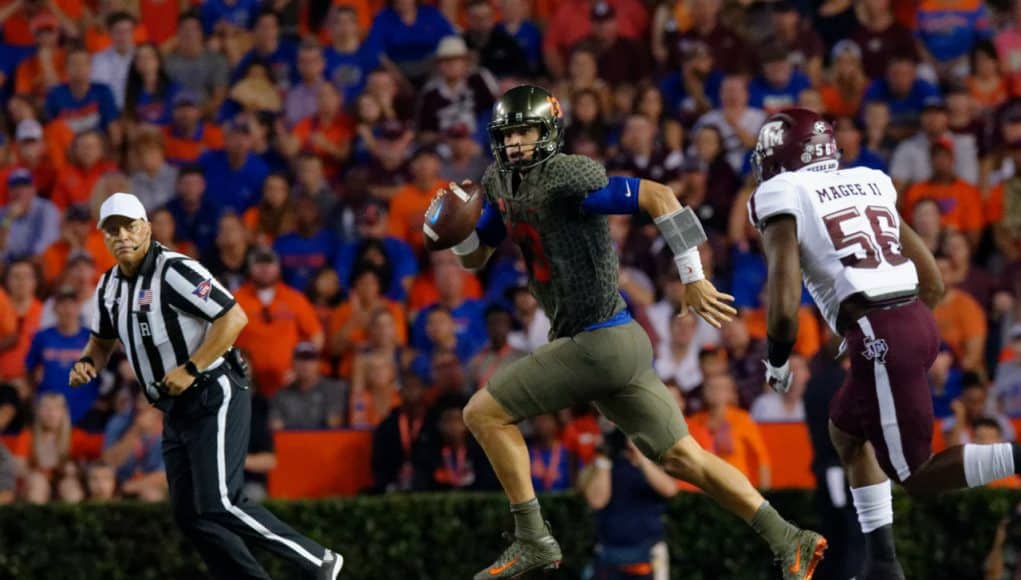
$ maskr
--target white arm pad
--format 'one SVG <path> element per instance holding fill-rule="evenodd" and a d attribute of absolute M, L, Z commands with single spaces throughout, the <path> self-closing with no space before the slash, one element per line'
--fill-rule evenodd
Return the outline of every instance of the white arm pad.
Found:
<path fill-rule="evenodd" d="M 470 254 L 479 248 L 480 244 L 479 237 L 474 229 L 469 236 L 464 240 L 451 248 L 452 253 L 458 256 L 465 256 Z"/>

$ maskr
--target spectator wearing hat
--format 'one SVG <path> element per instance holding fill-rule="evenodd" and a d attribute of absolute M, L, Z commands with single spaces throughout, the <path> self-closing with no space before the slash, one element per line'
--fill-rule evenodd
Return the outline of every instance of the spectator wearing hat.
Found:
<path fill-rule="evenodd" d="M 692 122 L 703 114 L 718 106 L 720 87 L 724 77 L 715 65 L 713 56 L 708 46 L 700 40 L 687 39 L 678 42 L 680 55 L 678 67 L 665 75 L 659 86 L 662 93 L 666 110 L 681 117 L 686 122 Z"/>
<path fill-rule="evenodd" d="M 118 115 L 118 106 L 111 90 L 107 85 L 92 81 L 92 66 L 90 53 L 82 48 L 69 50 L 66 59 L 67 81 L 56 86 L 47 93 L 44 109 L 47 117 L 51 120 L 64 120 L 75 134 L 94 129 L 109 130 L 116 122 Z"/>
<path fill-rule="evenodd" d="M 6 205 L 0 208 L 0 260 L 7 262 L 21 258 L 28 258 L 40 255 L 60 234 L 60 212 L 49 200 L 38 198 L 32 174 L 28 169 L 20 168 L 7 174 L 8 201 Z"/>
<path fill-rule="evenodd" d="M 192 105 L 204 104 L 206 113 L 212 113 L 218 110 L 226 95 L 229 78 L 229 67 L 226 59 L 222 54 L 206 49 L 201 19 L 196 11 L 191 10 L 181 14 L 178 21 L 177 40 L 172 50 L 165 56 L 165 67 L 170 78 L 184 89 L 190 92 Z"/>
<path fill-rule="evenodd" d="M 857 117 L 861 109 L 862 101 L 869 81 L 862 67 L 862 56 L 860 47 L 852 40 L 845 39 L 838 42 L 831 51 L 832 69 L 832 77 L 819 88 L 826 114 L 836 117 Z"/>
<path fill-rule="evenodd" d="M 441 173 L 444 178 L 456 183 L 460 183 L 466 180 L 472 181 L 479 180 L 492 160 L 484 154 L 482 148 L 474 138 L 467 126 L 460 124 L 450 127 L 444 134 L 443 146 L 448 153 L 444 159 Z"/>
<path fill-rule="evenodd" d="M 71 257 L 81 254 L 87 254 L 96 262 L 98 271 L 105 271 L 117 263 L 106 249 L 102 234 L 95 226 L 88 206 L 84 204 L 77 204 L 69 207 L 64 214 L 59 239 L 46 248 L 39 258 L 43 283 L 49 286 L 55 284 L 65 271 Z"/>
<path fill-rule="evenodd" d="M 866 167 L 886 173 L 887 169 L 886 164 L 880 156 L 863 145 L 862 141 L 864 126 L 856 117 L 839 117 L 833 123 L 836 142 L 841 153 L 840 162 L 840 168 Z"/>
<path fill-rule="evenodd" d="M 432 58 L 442 39 L 456 33 L 451 24 L 438 9 L 432 6 L 424 5 L 418 0 L 394 0 L 388 7 L 381 9 L 374 19 L 366 43 L 374 47 L 378 46 L 383 54 L 396 65 L 402 74 L 414 84 L 419 85 L 425 80 L 430 71 Z"/>
<path fill-rule="evenodd" d="M 322 376 L 320 369 L 320 362 L 319 350 L 310 343 L 299 343 L 294 351 L 294 381 L 274 395 L 271 402 L 269 414 L 269 425 L 272 430 L 313 430 L 341 428 L 346 414 L 347 386 L 339 381 Z"/>
<path fill-rule="evenodd" d="M 11 166 L 0 169 L 0 205 L 5 204 L 8 198 L 8 191 L 6 181 L 7 175 L 12 171 L 19 168 L 28 169 L 32 174 L 37 190 L 42 197 L 49 197 L 57 179 L 58 165 L 47 145 L 42 125 L 36 119 L 26 118 L 18 122 L 15 132 L 15 141 L 12 150 Z"/>
<path fill-rule="evenodd" d="M 199 95 L 186 87 L 176 94 L 172 101 L 171 119 L 169 125 L 163 128 L 165 156 L 170 163 L 179 166 L 196 163 L 205 152 L 224 148 L 223 133 L 219 127 L 203 121 Z"/>
<path fill-rule="evenodd" d="M 261 393 L 270 399 L 289 379 L 293 363 L 293 354 L 298 343 L 305 341 L 310 342 L 318 349 L 322 348 L 324 340 L 323 331 L 313 308 L 304 295 L 283 283 L 280 278 L 280 263 L 277 254 L 269 249 L 261 248 L 254 251 L 248 261 L 250 279 L 235 292 L 235 297 L 250 321 L 238 338 L 235 345 L 248 353 L 253 377 Z"/>
<path fill-rule="evenodd" d="M 389 213 L 389 225 L 390 235 L 409 244 L 416 253 L 423 251 L 424 241 L 422 230 L 423 218 L 426 209 L 438 190 L 447 184 L 440 179 L 441 160 L 435 149 L 427 145 L 419 148 L 409 162 L 411 181 L 399 189 L 390 202 Z"/>
<path fill-rule="evenodd" d="M 940 99 L 940 93 L 937 87 L 918 76 L 918 67 L 911 57 L 903 55 L 893 55 L 883 77 L 873 81 L 866 91 L 864 101 L 884 101 L 888 103 L 891 116 L 891 129 L 896 130 L 901 138 L 907 138 L 917 125 L 920 116 L 927 103 Z"/>
<path fill-rule="evenodd" d="M 302 292 L 306 292 L 314 276 L 317 271 L 332 264 L 335 257 L 336 239 L 332 232 L 324 227 L 318 204 L 312 197 L 300 196 L 294 202 L 294 230 L 277 237 L 273 244 L 274 251 L 280 256 L 282 277 L 285 283 Z"/>
<path fill-rule="evenodd" d="M 167 204 L 174 197 L 178 173 L 178 169 L 168 163 L 165 156 L 163 139 L 161 133 L 150 130 L 139 134 L 132 142 L 132 150 L 136 157 L 137 169 L 131 176 L 131 187 L 134 194 L 142 203 L 146 210 L 150 212 Z"/>
<path fill-rule="evenodd" d="M 38 329 L 43 305 L 36 296 L 40 283 L 37 266 L 29 260 L 20 260 L 7 265 L 4 278 L 4 289 L 0 289 L 0 337 L 0 384 L 26 377 L 25 358 L 33 337 Z M 11 426 L 10 421 L 17 419 L 20 398 L 15 392 L 14 401 L 10 401 L 11 392 L 0 385 L 0 432 L 4 432 Z M 10 417 L 3 408 L 9 404 L 13 407 L 9 411 Z"/>
<path fill-rule="evenodd" d="M 90 202 L 98 182 L 104 175 L 118 170 L 118 165 L 107 157 L 107 142 L 103 133 L 96 129 L 92 129 L 77 134 L 74 138 L 68 164 L 61 169 L 51 197 L 54 204 L 62 210 L 73 204 Z"/>
<path fill-rule="evenodd" d="M 621 36 L 616 11 L 611 3 L 605 0 L 599 0 L 592 5 L 590 16 L 593 31 L 584 41 L 596 51 L 598 58 L 598 76 L 613 87 L 625 83 L 636 84 L 648 76 L 652 63 L 647 50 L 637 40 Z"/>
<path fill-rule="evenodd" d="M 135 16 L 128 12 L 113 12 L 106 17 L 106 27 L 112 40 L 111 46 L 97 53 L 92 57 L 91 76 L 92 81 L 108 86 L 112 93 L 118 109 L 122 109 L 125 101 L 127 79 L 135 49 L 135 30 L 137 23 Z"/>
<path fill-rule="evenodd" d="M 753 78 L 749 86 L 749 106 L 763 110 L 767 115 L 786 108 L 795 106 L 802 91 L 812 86 L 810 78 L 795 69 L 788 54 L 788 49 L 778 44 L 765 46 L 760 52 L 762 67 L 762 74 Z"/>
<path fill-rule="evenodd" d="M 203 169 L 207 183 L 207 196 L 220 207 L 242 213 L 257 202 L 264 181 L 269 173 L 269 169 L 264 160 L 252 151 L 253 146 L 251 132 L 247 118 L 237 117 L 226 123 L 225 144 L 223 150 L 211 150 L 204 153 L 198 158 L 198 163 Z"/>
<path fill-rule="evenodd" d="M 324 52 L 325 62 L 325 78 L 341 91 L 345 102 L 353 103 L 365 86 L 370 73 L 379 67 L 382 47 L 364 41 L 360 29 L 358 15 L 353 7 L 345 4 L 335 5 L 331 8 L 327 21 L 329 40 Z"/>
<path fill-rule="evenodd" d="M 781 0 L 772 4 L 771 19 L 773 35 L 766 41 L 766 45 L 775 44 L 785 49 L 789 61 L 796 70 L 810 79 L 813 86 L 818 86 L 822 80 L 822 64 L 825 48 L 821 39 L 812 27 L 811 23 L 803 20 L 795 4 L 788 0 Z"/>
<path fill-rule="evenodd" d="M 388 213 L 386 204 L 376 200 L 371 200 L 361 208 L 358 214 L 356 224 L 358 240 L 342 245 L 333 266 L 343 284 L 349 288 L 353 283 L 353 273 L 357 267 L 356 258 L 364 255 L 364 249 L 368 242 L 373 241 L 379 242 L 385 255 L 385 260 L 390 266 L 391 270 L 387 287 L 382 289 L 383 294 L 387 299 L 399 302 L 406 300 L 414 278 L 418 271 L 417 261 L 411 247 L 405 242 L 388 234 Z"/>
<path fill-rule="evenodd" d="M 940 96 L 934 96 L 927 99 L 923 104 L 920 129 L 914 136 L 901 142 L 894 150 L 890 165 L 890 175 L 899 192 L 905 192 L 911 185 L 929 180 L 933 172 L 931 160 L 932 146 L 945 140 L 950 143 L 954 164 L 952 169 L 956 176 L 968 183 L 973 185 L 978 183 L 979 171 L 977 144 L 971 135 L 956 134 L 949 132 L 949 119 L 945 101 Z"/>
<path fill-rule="evenodd" d="M 592 13 L 593 5 L 600 0 L 561 0 L 552 16 L 547 22 L 543 44 L 543 54 L 550 73 L 555 78 L 563 77 L 567 70 L 567 63 L 570 53 L 578 43 L 592 34 L 593 28 Z M 615 12 L 620 35 L 627 38 L 640 39 L 645 35 L 649 24 L 648 10 L 637 0 L 608 0 Z"/>
<path fill-rule="evenodd" d="M 459 36 L 448 36 L 441 41 L 434 55 L 434 74 L 422 89 L 419 101 L 416 124 L 420 140 L 428 142 L 435 141 L 441 133 L 458 124 L 466 125 L 473 135 L 477 135 L 484 125 L 494 103 L 497 90 L 496 81 L 486 69 L 472 66 L 466 42 Z"/>
<path fill-rule="evenodd" d="M 915 38 L 911 31 L 897 21 L 891 8 L 891 0 L 868 0 L 861 3 L 859 9 L 856 13 L 857 19 L 849 38 L 855 42 L 862 50 L 862 62 L 865 73 L 871 80 L 878 80 L 884 76 L 889 63 L 896 58 L 907 59 L 913 62 L 919 57 Z"/>
<path fill-rule="evenodd" d="M 503 28 L 497 27 L 494 20 L 493 5 L 489 0 L 469 0 L 467 4 L 467 25 L 463 36 L 468 48 L 478 55 L 480 65 L 498 78 L 531 78 L 535 71 L 521 45 Z"/>
<path fill-rule="evenodd" d="M 21 62 L 17 67 L 14 82 L 14 89 L 17 93 L 30 95 L 41 102 L 49 90 L 66 81 L 66 53 L 59 43 L 60 37 L 59 22 L 55 16 L 48 12 L 41 12 L 32 18 L 29 24 L 32 35 L 35 40 L 35 54 Z"/>
<path fill-rule="evenodd" d="M 35 391 L 40 394 L 51 392 L 60 394 L 66 399 L 73 424 L 77 424 L 86 414 L 98 396 L 98 379 L 78 388 L 69 388 L 67 378 L 89 338 L 90 331 L 81 325 L 81 304 L 75 288 L 63 285 L 54 295 L 55 325 L 38 331 L 32 339 L 25 361 L 26 370 Z"/>
<path fill-rule="evenodd" d="M 206 183 L 203 171 L 198 165 L 186 165 L 178 171 L 176 183 L 176 193 L 165 206 L 173 216 L 177 230 L 176 238 L 193 242 L 201 255 L 212 250 L 222 209 L 205 195 Z"/>
<path fill-rule="evenodd" d="M 527 77 L 537 76 L 544 70 L 543 57 L 543 43 L 542 34 L 538 26 L 529 17 L 529 3 L 525 0 L 501 0 L 501 14 L 502 18 L 496 25 L 494 30 L 502 31 L 513 38 L 522 51 L 527 67 Z"/>

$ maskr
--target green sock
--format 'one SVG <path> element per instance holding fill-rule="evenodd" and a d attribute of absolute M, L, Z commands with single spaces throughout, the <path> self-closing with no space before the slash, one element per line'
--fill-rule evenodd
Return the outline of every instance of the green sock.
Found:
<path fill-rule="evenodd" d="M 515 523 L 515 537 L 523 539 L 536 539 L 544 536 L 548 533 L 542 516 L 537 498 L 530 499 L 532 500 L 517 504 L 511 504 L 510 510 L 513 515 Z"/>
<path fill-rule="evenodd" d="M 767 501 L 764 501 L 748 524 L 768 543 L 772 551 L 777 554 L 788 545 L 789 541 L 797 533 L 799 529 L 784 519 Z"/>

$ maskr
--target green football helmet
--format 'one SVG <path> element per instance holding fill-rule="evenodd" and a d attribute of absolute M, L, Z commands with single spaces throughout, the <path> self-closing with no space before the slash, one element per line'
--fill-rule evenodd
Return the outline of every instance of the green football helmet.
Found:
<path fill-rule="evenodd" d="M 562 146 L 564 127 L 563 110 L 557 98 L 543 88 L 531 85 L 520 85 L 509 90 L 501 96 L 494 106 L 493 116 L 488 126 L 491 148 L 500 168 L 504 171 L 528 169 L 543 163 L 558 153 Z M 508 130 L 519 128 L 523 126 L 536 126 L 539 130 L 539 136 L 532 157 L 526 160 L 512 161 L 509 157 L 504 141 L 504 136 Z"/>

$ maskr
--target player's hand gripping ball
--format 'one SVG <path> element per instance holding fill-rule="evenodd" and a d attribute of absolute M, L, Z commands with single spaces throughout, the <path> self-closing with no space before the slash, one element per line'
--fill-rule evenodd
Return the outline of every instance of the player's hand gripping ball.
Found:
<path fill-rule="evenodd" d="M 445 187 L 439 190 L 425 213 L 423 227 L 426 248 L 431 251 L 445 250 L 465 240 L 474 230 L 482 211 L 484 193 L 481 186 L 466 179 L 460 184 L 451 182 Z"/>

